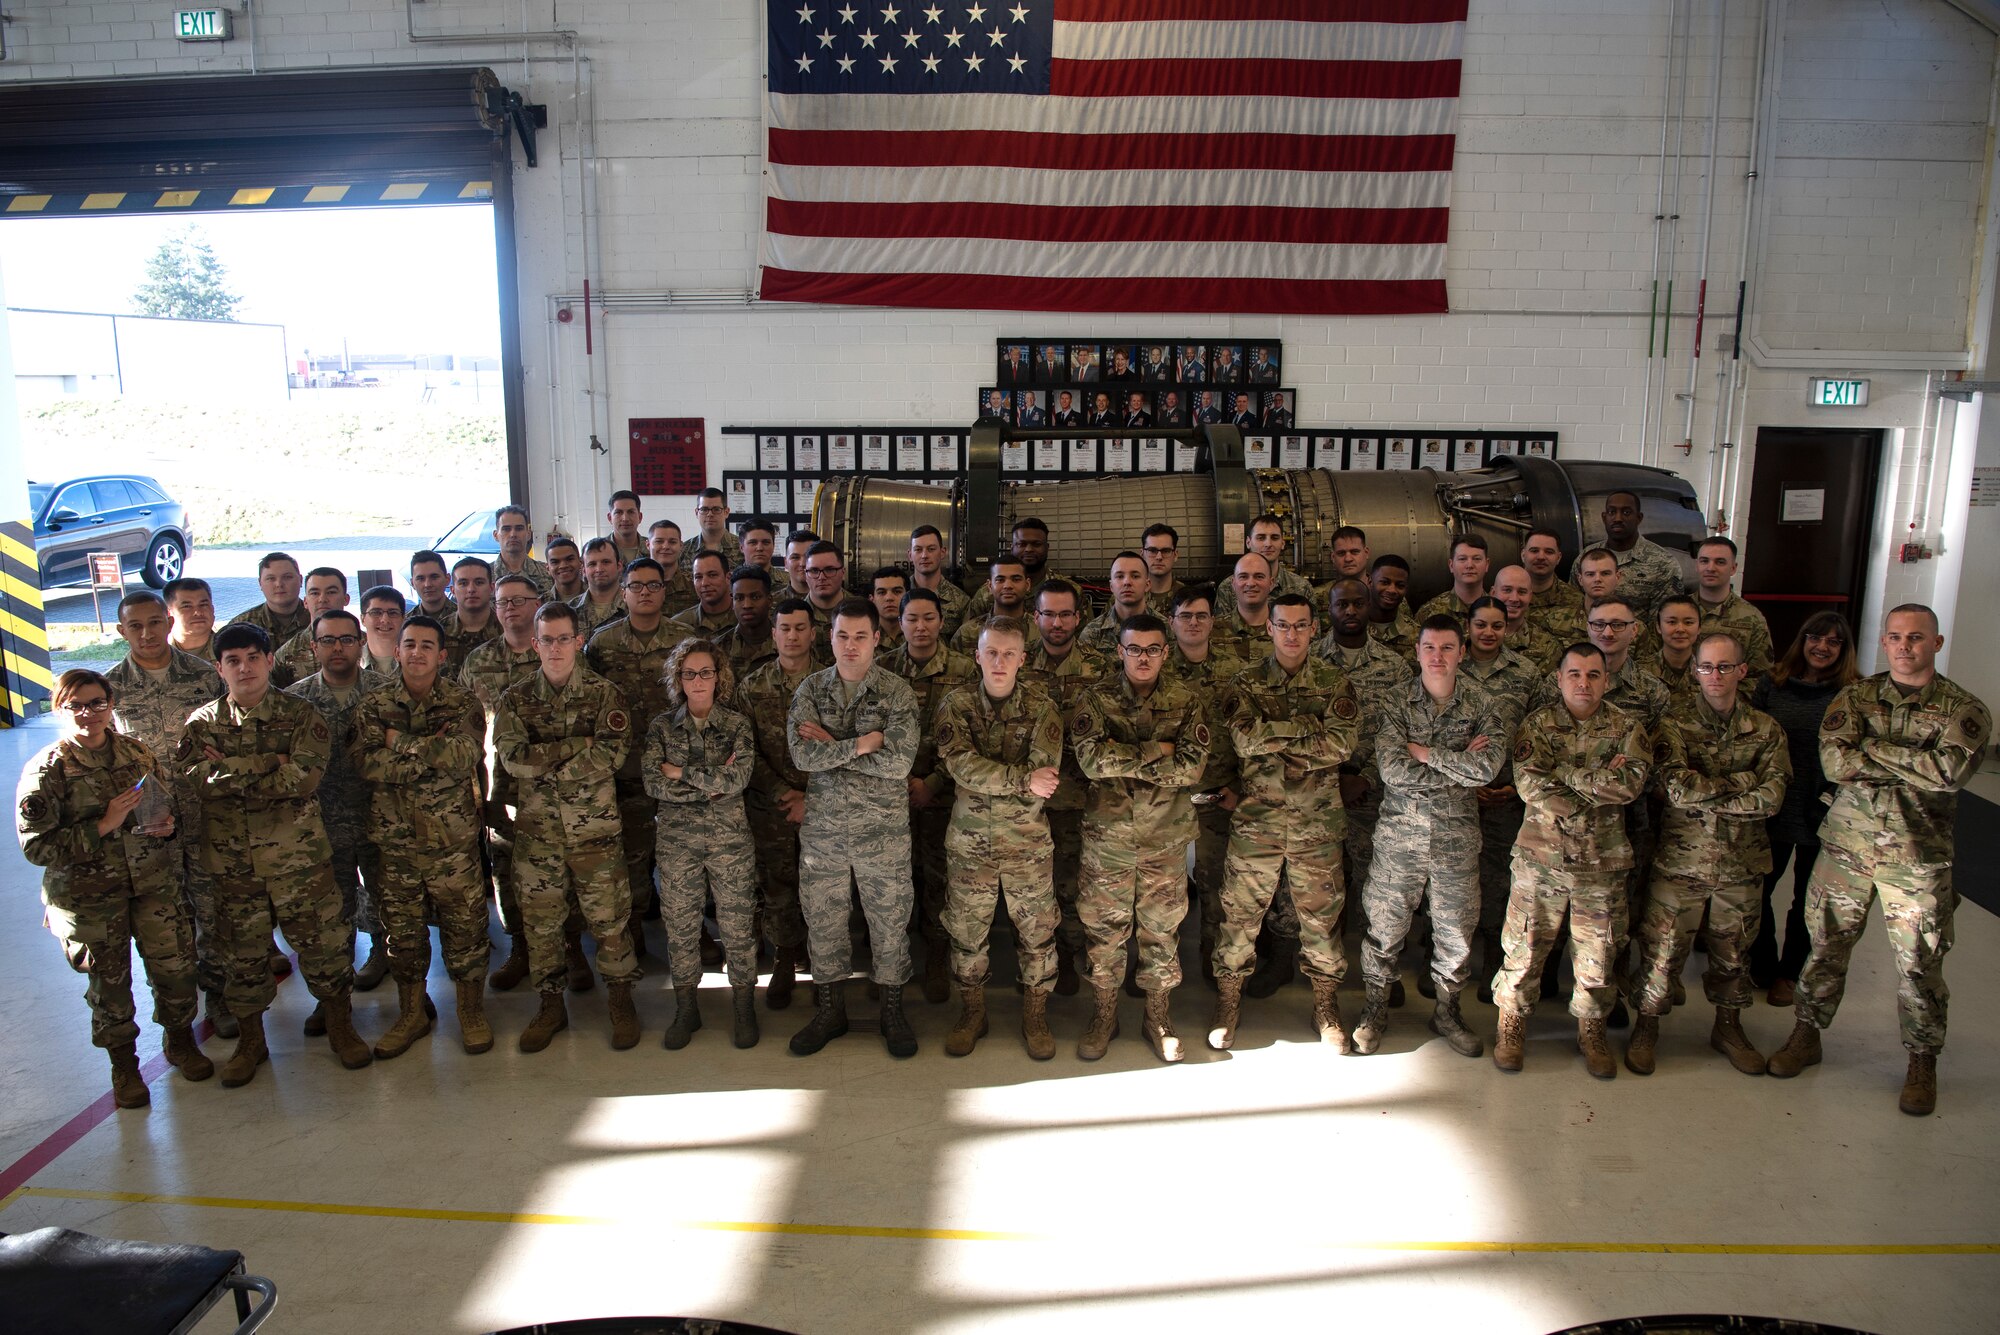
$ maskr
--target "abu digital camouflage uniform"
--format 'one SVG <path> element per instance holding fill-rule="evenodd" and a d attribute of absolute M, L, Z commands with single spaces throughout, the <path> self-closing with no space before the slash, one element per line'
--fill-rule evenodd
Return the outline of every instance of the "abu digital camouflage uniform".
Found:
<path fill-rule="evenodd" d="M 1670 710 L 1659 731 L 1655 777 L 1667 797 L 1642 917 L 1643 952 L 1633 997 L 1641 1014 L 1660 1016 L 1671 1010 L 1671 994 L 1707 912 L 1704 992 L 1713 1005 L 1738 1009 L 1752 1005 L 1749 953 L 1760 926 L 1763 878 L 1772 867 L 1766 820 L 1780 809 L 1792 772 L 1786 735 L 1777 721 L 1740 698 L 1728 716 L 1719 715 L 1703 697 Z"/>
<path fill-rule="evenodd" d="M 699 987 L 702 974 L 699 945 L 705 901 L 712 894 L 730 982 L 733 988 L 754 987 L 757 975 L 756 901 L 757 879 L 756 850 L 745 817 L 743 795 L 756 761 L 756 743 L 750 719 L 734 710 L 717 705 L 704 720 L 695 720 L 685 704 L 656 715 L 647 731 L 640 766 L 646 791 L 659 805 L 657 862 L 661 878 L 661 921 L 668 938 L 670 977 L 674 988 Z M 682 767 L 682 777 L 670 780 L 660 770 L 663 763 Z"/>
<path fill-rule="evenodd" d="M 642 911 L 654 898 L 656 803 L 647 792 L 640 770 L 641 739 L 652 718 L 667 708 L 667 696 L 662 674 L 667 658 L 679 643 L 696 635 L 691 628 L 667 617 L 651 632 L 639 632 L 627 618 L 610 623 L 591 635 L 583 659 L 592 672 L 613 684 L 631 710 L 635 738 L 617 775 L 616 800 L 622 827 L 623 853 L 633 909 Z"/>
<path fill-rule="evenodd" d="M 522 932 L 521 916 L 515 896 L 512 855 L 519 798 L 516 779 L 499 762 L 494 749 L 493 725 L 500 697 L 510 688 L 540 673 L 540 658 L 534 649 L 512 650 L 502 638 L 475 647 L 457 673 L 458 683 L 472 691 L 483 709 L 485 722 L 482 800 L 487 864 L 503 928 L 515 936 Z"/>
<path fill-rule="evenodd" d="M 1223 893 L 1224 916 L 1213 959 L 1217 977 L 1248 975 L 1255 958 L 1255 938 L 1282 880 L 1288 888 L 1299 919 L 1300 967 L 1310 978 L 1340 981 L 1347 964 L 1334 928 L 1345 904 L 1341 851 L 1344 817 L 1338 781 L 1340 767 L 1361 740 L 1360 708 L 1353 686 L 1342 671 L 1309 654 L 1296 673 L 1288 675 L 1274 656 L 1240 674 L 1231 687 L 1229 729 L 1240 766 L 1241 799 L 1233 816 Z"/>
<path fill-rule="evenodd" d="M 461 628 L 458 609 L 454 608 L 440 620 L 443 630 L 444 663 L 440 670 L 441 675 L 455 675 L 460 671 L 472 651 L 480 645 L 500 639 L 501 633 L 497 616 L 489 609 L 485 624 L 477 630 Z"/>
<path fill-rule="evenodd" d="M 1640 620 L 1649 625 L 1655 620 L 1660 602 L 1668 595 L 1685 591 L 1685 575 L 1680 562 L 1667 549 L 1642 536 L 1637 536 L 1631 549 L 1621 552 L 1609 548 L 1620 572 L 1618 592 L 1630 599 Z M 1578 573 L 1573 567 L 1571 583 L 1578 583 Z"/>
<path fill-rule="evenodd" d="M 516 895 L 529 951 L 530 975 L 542 996 L 561 993 L 566 979 L 564 931 L 572 900 L 598 944 L 596 966 L 607 983 L 634 982 L 641 976 L 628 932 L 631 909 L 630 887 L 622 872 L 621 826 L 615 780 L 632 744 L 631 717 L 616 686 L 580 665 L 560 688 L 539 672 L 503 693 L 494 716 L 494 746 L 499 761 L 519 783 L 512 864 Z"/>
<path fill-rule="evenodd" d="M 114 724 L 119 731 L 144 743 L 157 759 L 175 756 L 191 713 L 222 695 L 225 688 L 211 660 L 171 648 L 168 665 L 159 679 L 139 667 L 127 656 L 105 674 L 115 694 Z M 171 798 L 176 820 L 174 835 L 167 842 L 194 926 L 197 979 L 201 991 L 217 997 L 222 993 L 225 965 L 216 919 L 214 884 L 199 862 L 199 810 L 196 796 L 172 765 L 165 765 L 160 778 Z"/>
<path fill-rule="evenodd" d="M 374 935 L 384 931 L 375 889 L 382 876 L 379 848 L 372 835 L 367 784 L 354 769 L 348 753 L 354 733 L 354 719 L 365 694 L 386 684 L 382 678 L 362 671 L 353 686 L 342 692 L 328 685 L 316 670 L 287 688 L 288 693 L 311 702 L 326 720 L 333 739 L 333 749 L 319 788 L 321 815 L 332 850 L 333 874 L 341 893 L 343 919 L 360 932 Z"/>
<path fill-rule="evenodd" d="M 1471 975 L 1471 938 L 1476 932 L 1480 907 L 1478 872 L 1480 837 L 1476 790 L 1492 782 L 1506 756 L 1506 718 L 1479 686 L 1460 677 L 1449 700 L 1440 706 L 1419 677 L 1402 689 L 1366 699 L 1373 716 L 1372 739 L 1384 789 L 1372 867 L 1361 894 L 1366 930 L 1362 953 L 1363 972 L 1371 994 L 1387 992 L 1397 976 L 1399 958 L 1419 905 L 1428 897 L 1432 934 L 1432 972 L 1439 998 L 1461 993 Z M 1412 743 L 1430 748 L 1428 761 L 1418 761 L 1408 750 Z M 1486 744 L 1476 751 L 1471 744 L 1483 736 Z"/>
<path fill-rule="evenodd" d="M 1531 1014 L 1538 997 L 1542 971 L 1567 914 L 1575 984 L 1569 1011 L 1581 1020 L 1603 1020 L 1615 999 L 1613 923 L 1625 915 L 1625 881 L 1634 862 L 1623 809 L 1644 793 L 1653 757 L 1650 731 L 1641 720 L 1606 702 L 1587 719 L 1578 721 L 1561 703 L 1530 713 L 1518 728 L 1512 755 L 1514 781 L 1525 806 L 1525 817 L 1513 850 L 1513 884 L 1503 930 L 1504 961 L 1492 984 L 1495 1004 L 1503 1010 Z"/>
<path fill-rule="evenodd" d="M 1186 883 L 1188 850 L 1197 830 L 1190 794 L 1205 769 L 1212 736 L 1198 689 L 1178 679 L 1160 679 L 1142 700 L 1122 672 L 1083 691 L 1069 721 L 1070 746 L 1089 784 L 1077 909 L 1088 940 L 1088 976 L 1101 997 L 1117 989 L 1124 974 L 1128 947 L 1136 932 L 1138 947 L 1137 981 L 1144 992 L 1169 991 L 1181 982 L 1177 935 L 1187 909 Z"/>
<path fill-rule="evenodd" d="M 1744 690 L 1754 687 L 1756 680 L 1771 670 L 1774 662 L 1774 647 L 1767 620 L 1763 612 L 1730 589 L 1721 603 L 1712 607 L 1697 595 L 1696 600 L 1700 618 L 1700 633 L 1727 632 L 1735 637 L 1744 650 L 1748 676 L 1742 684 Z"/>
<path fill-rule="evenodd" d="M 1078 915 L 1077 900 L 1082 850 L 1081 833 L 1087 786 L 1067 737 L 1067 723 L 1082 691 L 1103 674 L 1104 666 L 1098 658 L 1075 646 L 1059 661 L 1053 661 L 1039 642 L 1030 641 L 1020 679 L 1041 686 L 1063 717 L 1066 735 L 1060 786 L 1043 807 L 1053 839 L 1055 892 L 1061 913 L 1057 942 L 1072 960 L 1082 960 L 1088 943 Z"/>
<path fill-rule="evenodd" d="M 1233 812 L 1224 802 L 1224 789 L 1234 789 L 1238 779 L 1238 766 L 1227 726 L 1229 684 L 1245 668 L 1241 661 L 1211 645 L 1207 657 L 1198 663 L 1190 662 L 1176 644 L 1171 649 L 1162 675 L 1191 686 L 1200 697 L 1210 733 L 1210 745 L 1203 773 L 1195 783 L 1191 800 L 1195 808 L 1196 824 L 1193 878 L 1200 915 L 1201 943 L 1210 951 L 1222 920 L 1221 895 Z"/>
<path fill-rule="evenodd" d="M 937 710 L 944 697 L 961 685 L 979 679 L 976 661 L 938 644 L 930 658 L 919 664 L 910 658 L 906 645 L 882 655 L 877 661 L 908 683 L 916 697 L 921 736 L 910 778 L 922 781 L 928 804 L 922 807 L 909 805 L 913 860 L 923 932 L 926 941 L 942 944 L 947 937 L 942 921 L 949 886 L 945 843 L 954 800 L 949 773 L 938 764 L 934 730 Z"/>
<path fill-rule="evenodd" d="M 786 735 L 795 767 L 809 775 L 805 819 L 800 831 L 800 898 L 809 933 L 812 976 L 817 985 L 855 977 L 849 928 L 850 884 L 857 892 L 870 935 L 873 981 L 885 986 L 902 986 L 911 974 L 908 931 L 914 901 L 908 823 L 893 814 L 908 809 L 907 778 L 920 743 L 916 699 L 907 682 L 875 663 L 861 682 L 849 686 L 832 667 L 810 675 L 793 692 Z M 857 754 L 856 739 L 874 730 L 883 733 L 883 747 L 866 755 Z M 828 743 L 801 738 L 800 724 L 816 723 L 835 739 Z"/>
<path fill-rule="evenodd" d="M 614 589 L 611 598 L 604 604 L 593 602 L 587 590 L 568 600 L 568 604 L 577 614 L 577 633 L 587 641 L 596 630 L 626 616 L 626 609 L 621 591 Z"/>
<path fill-rule="evenodd" d="M 1849 959 L 1862 931 L 1870 902 L 1879 894 L 1898 976 L 1897 1001 L 1903 1044 L 1913 1054 L 1936 1054 L 1945 1042 L 1948 995 L 1942 963 L 1954 940 L 1954 915 L 1959 897 L 1952 879 L 1957 793 L 1976 772 L 1992 731 L 1991 716 L 1982 701 L 1942 675 L 1907 695 L 1885 673 L 1850 684 L 1833 697 L 1822 722 L 1819 740 L 1823 773 L 1839 787 L 1820 831 L 1822 850 L 1807 891 L 1806 918 L 1813 950 L 1798 982 L 1797 1018 L 1823 1029 L 1830 1026 L 1843 994 Z"/>
<path fill-rule="evenodd" d="M 200 798 L 200 861 L 216 885 L 219 931 L 226 957 L 224 995 L 229 1011 L 240 1018 L 267 1010 L 276 992 L 268 955 L 275 926 L 297 951 L 299 970 L 319 1001 L 350 995 L 353 976 L 351 927 L 344 923 L 317 791 L 332 750 L 331 730 L 315 705 L 273 689 L 247 711 L 226 698 L 206 704 L 192 714 L 174 763 Z M 208 759 L 208 747 L 220 752 L 222 759 Z"/>
<path fill-rule="evenodd" d="M 738 682 L 732 707 L 750 719 L 755 733 L 756 758 L 746 800 L 750 828 L 755 840 L 766 933 L 775 948 L 797 950 L 806 946 L 807 932 L 799 901 L 799 826 L 788 819 L 779 803 L 788 793 L 806 793 L 809 777 L 793 765 L 788 739 L 791 699 L 799 684 L 826 664 L 816 654 L 810 666 L 789 676 L 775 657 Z"/>
<path fill-rule="evenodd" d="M 136 942 L 154 998 L 153 1021 L 166 1030 L 191 1026 L 196 1016 L 194 932 L 181 892 L 179 854 L 172 841 L 138 834 L 132 817 L 106 837 L 95 828 L 111 800 L 144 778 L 149 785 L 164 782 L 154 753 L 141 741 L 113 730 L 102 748 L 93 750 L 72 737 L 44 747 L 23 769 L 17 795 L 17 833 L 27 861 L 43 868 L 44 924 L 58 940 L 72 968 L 88 977 L 85 996 L 91 1010 L 91 1040 L 98 1047 L 115 1048 L 136 1042 L 139 1034 L 132 992 L 132 947 Z"/>
<path fill-rule="evenodd" d="M 1003 895 L 1016 935 L 1021 984 L 1030 992 L 1048 993 L 1056 974 L 1055 941 L 1060 915 L 1054 893 L 1053 844 L 1040 799 L 1027 786 L 1033 771 L 1060 765 L 1064 747 L 1064 721 L 1047 693 L 1035 684 L 1019 680 L 1008 698 L 995 701 L 977 680 L 951 691 L 939 705 L 935 722 L 938 764 L 951 777 L 955 795 L 947 838 L 949 891 L 942 921 L 952 940 L 952 974 L 963 987 L 984 987 L 989 976 L 988 943 L 997 903 Z"/>
<path fill-rule="evenodd" d="M 354 770 L 370 788 L 376 847 L 380 856 L 379 898 L 390 968 L 397 981 L 421 984 L 429 972 L 431 953 L 428 919 L 437 923 L 448 974 L 456 981 L 481 981 L 490 950 L 484 872 L 480 854 L 480 774 L 487 722 L 480 698 L 469 688 L 441 676 L 420 702 L 401 681 L 368 693 L 355 713 L 350 753 Z"/>

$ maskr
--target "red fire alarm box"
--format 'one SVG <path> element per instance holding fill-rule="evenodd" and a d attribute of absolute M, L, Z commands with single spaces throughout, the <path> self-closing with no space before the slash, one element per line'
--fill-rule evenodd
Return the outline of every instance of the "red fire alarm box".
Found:
<path fill-rule="evenodd" d="M 631 489 L 643 496 L 669 496 L 696 495 L 708 485 L 706 466 L 704 418 L 669 418 L 665 419 L 628 419 Z"/>

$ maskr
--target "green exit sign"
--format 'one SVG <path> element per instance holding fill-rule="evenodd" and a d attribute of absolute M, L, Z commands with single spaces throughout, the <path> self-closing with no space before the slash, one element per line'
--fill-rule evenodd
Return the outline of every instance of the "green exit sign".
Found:
<path fill-rule="evenodd" d="M 1843 379 L 1814 377 L 1809 380 L 1809 405 L 1817 407 L 1865 407 L 1869 401 L 1869 379 Z"/>
<path fill-rule="evenodd" d="M 227 41 L 231 35 L 231 10 L 216 8 L 176 11 L 174 34 L 180 41 Z"/>

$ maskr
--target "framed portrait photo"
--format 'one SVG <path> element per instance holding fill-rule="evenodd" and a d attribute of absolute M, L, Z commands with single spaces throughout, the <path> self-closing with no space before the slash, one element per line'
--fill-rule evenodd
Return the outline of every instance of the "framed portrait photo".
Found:
<path fill-rule="evenodd" d="M 1264 385 L 1278 385 L 1281 380 L 1281 345 L 1269 343 L 1246 344 L 1246 375 L 1249 383 Z"/>
<path fill-rule="evenodd" d="M 1217 344 L 1210 347 L 1211 354 L 1209 379 L 1216 384 L 1229 385 L 1242 383 L 1244 379 L 1243 348 L 1242 344 Z"/>
<path fill-rule="evenodd" d="M 975 419 L 994 419 L 1009 424 L 1013 423 L 1012 392 L 1004 388 L 990 386 L 979 389 Z"/>
<path fill-rule="evenodd" d="M 1046 385 L 1066 384 L 1070 379 L 1068 349 L 1067 345 L 1058 343 L 1034 344 L 1034 377 L 1037 382 Z"/>
<path fill-rule="evenodd" d="M 1097 382 L 1103 378 L 1098 344 L 1070 344 L 1069 351 L 1070 380 L 1074 383 L 1085 384 Z"/>

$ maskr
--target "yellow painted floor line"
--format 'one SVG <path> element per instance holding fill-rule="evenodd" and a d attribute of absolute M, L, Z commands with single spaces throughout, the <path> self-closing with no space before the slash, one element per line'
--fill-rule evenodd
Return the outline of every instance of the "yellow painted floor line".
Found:
<path fill-rule="evenodd" d="M 1349 1240 L 1319 1243 L 1334 1250 L 1519 1254 L 1665 1254 L 1751 1256 L 2000 1256 L 2000 1243 L 1844 1244 L 1748 1244 L 1676 1242 Z M 477 1211 L 198 1196 L 27 1186 L 0 1202 L 0 1210 L 25 1197 L 445 1222 L 615 1227 L 631 1225 L 631 1218 L 508 1211 Z M 906 1240 L 996 1242 L 1059 1241 L 1054 1235 L 1017 1232 L 716 1220 L 677 1220 L 666 1226 L 698 1231 Z"/>

